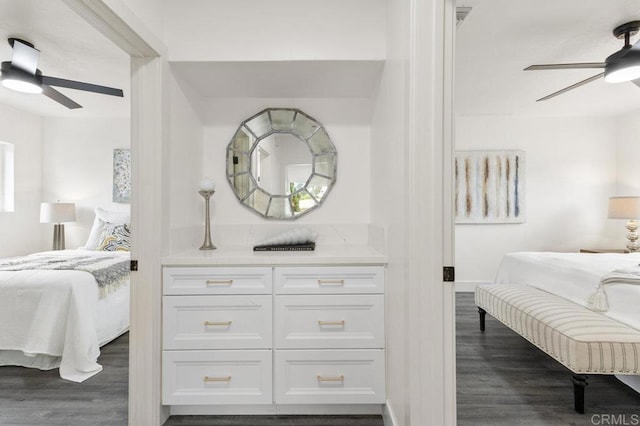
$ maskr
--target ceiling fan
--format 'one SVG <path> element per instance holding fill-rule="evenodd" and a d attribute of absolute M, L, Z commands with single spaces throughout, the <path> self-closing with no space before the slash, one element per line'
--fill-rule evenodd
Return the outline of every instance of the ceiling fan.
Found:
<path fill-rule="evenodd" d="M 8 41 L 13 50 L 11 61 L 6 61 L 1 63 L 0 81 L 4 87 L 24 93 L 41 93 L 71 110 L 83 107 L 51 86 L 61 87 L 109 95 L 123 97 L 123 91 L 119 89 L 82 82 L 43 75 L 41 71 L 37 68 L 40 51 L 36 49 L 33 44 L 17 38 L 9 38 Z"/>
<path fill-rule="evenodd" d="M 632 81 L 640 87 L 640 40 L 631 46 L 630 38 L 640 30 L 640 21 L 632 21 L 616 27 L 613 31 L 613 35 L 619 39 L 624 39 L 624 46 L 618 51 L 607 57 L 604 62 L 586 63 L 552 64 L 532 65 L 523 70 L 532 70 L 578 69 L 600 68 L 605 71 L 567 87 L 537 100 L 538 101 L 544 101 L 571 90 L 596 80 L 604 76 L 604 80 L 611 83 L 625 82 Z"/>

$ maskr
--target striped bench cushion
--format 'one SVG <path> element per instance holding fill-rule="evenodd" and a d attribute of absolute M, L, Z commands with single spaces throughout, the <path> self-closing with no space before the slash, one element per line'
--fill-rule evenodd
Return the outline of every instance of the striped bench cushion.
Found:
<path fill-rule="evenodd" d="M 612 319 L 600 313 L 592 311 L 560 297 L 529 287 L 515 287 L 503 285 L 478 286 L 475 292 L 475 304 L 525 338 L 575 373 L 606 374 L 640 374 L 640 331 Z"/>

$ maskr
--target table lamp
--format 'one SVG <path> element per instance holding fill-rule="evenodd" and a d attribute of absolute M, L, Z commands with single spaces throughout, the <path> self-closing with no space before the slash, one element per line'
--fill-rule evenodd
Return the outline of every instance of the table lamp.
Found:
<path fill-rule="evenodd" d="M 58 202 L 54 203 L 41 203 L 40 216 L 40 223 L 54 223 L 53 246 L 52 250 L 61 250 L 65 249 L 65 241 L 64 226 L 62 222 L 74 222 L 76 219 L 75 203 L 63 203 Z"/>
<path fill-rule="evenodd" d="M 629 252 L 636 252 L 639 250 L 640 246 L 637 241 L 638 239 L 638 232 L 637 234 L 638 224 L 636 219 L 640 218 L 640 197 L 626 196 L 621 197 L 609 197 L 609 212 L 608 217 L 611 219 L 628 219 L 626 226 L 628 232 L 626 236 L 628 241 L 626 246 Z"/>

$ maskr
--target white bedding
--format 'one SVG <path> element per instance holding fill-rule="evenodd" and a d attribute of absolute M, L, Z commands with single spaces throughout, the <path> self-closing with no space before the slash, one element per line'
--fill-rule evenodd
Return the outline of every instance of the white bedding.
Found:
<path fill-rule="evenodd" d="M 506 254 L 501 262 L 494 283 L 513 285 L 528 285 L 562 297 L 583 306 L 588 306 L 588 298 L 596 292 L 601 278 L 616 269 L 631 268 L 638 265 L 640 261 L 640 253 L 625 254 L 609 253 L 590 254 L 586 253 L 523 252 Z M 603 314 L 640 330 L 640 286 L 627 284 L 608 285 L 606 291 L 609 302 L 609 310 Z"/>
<path fill-rule="evenodd" d="M 565 253 L 543 252 L 506 253 L 501 263 L 494 282 L 498 284 L 513 285 L 528 285 L 561 297 L 588 308 L 589 297 L 596 292 L 601 278 L 614 270 L 639 267 L 640 253 L 623 254 L 619 253 Z M 602 314 L 640 330 L 640 285 L 624 284 L 606 285 L 606 292 L 610 308 Z M 625 376 L 619 378 L 640 393 L 640 376 Z"/>
<path fill-rule="evenodd" d="M 100 353 L 99 347 L 115 338 L 128 329 L 129 319 L 129 288 L 128 281 L 118 289 L 100 299 L 97 284 L 92 274 L 83 271 L 65 270 L 29 270 L 25 271 L 0 271 L 0 365 L 17 365 L 42 369 L 59 368 L 61 378 L 80 383 L 103 369 L 96 361 Z M 97 256 L 113 255 L 115 253 L 81 250 L 65 250 L 46 253 L 62 256 L 91 254 Z M 130 254 L 125 252 L 117 254 L 127 259 Z"/>

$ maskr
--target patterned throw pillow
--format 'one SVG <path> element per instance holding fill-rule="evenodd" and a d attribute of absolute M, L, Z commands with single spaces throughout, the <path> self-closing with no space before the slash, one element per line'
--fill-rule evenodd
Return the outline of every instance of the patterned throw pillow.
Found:
<path fill-rule="evenodd" d="M 130 230 L 128 224 L 114 225 L 116 224 L 107 223 L 101 235 L 99 244 L 96 250 L 101 251 L 130 251 L 131 246 L 130 239 Z"/>

